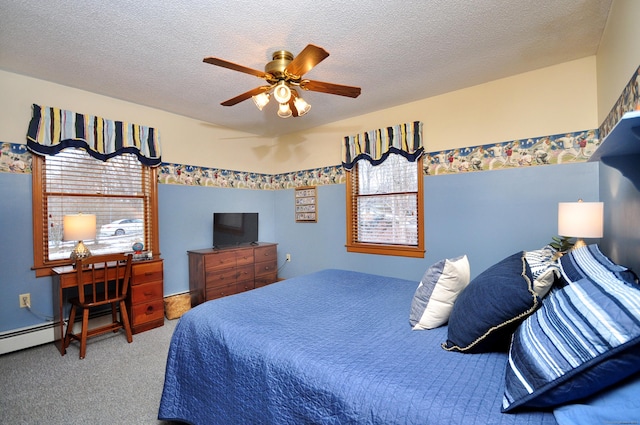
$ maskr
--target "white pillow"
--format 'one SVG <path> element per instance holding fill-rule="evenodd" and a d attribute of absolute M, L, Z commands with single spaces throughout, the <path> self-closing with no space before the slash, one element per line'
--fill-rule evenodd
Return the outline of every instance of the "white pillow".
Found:
<path fill-rule="evenodd" d="M 451 259 L 444 259 L 434 264 L 428 268 L 415 292 L 412 302 L 409 320 L 413 330 L 433 329 L 447 323 L 455 301 L 459 294 L 470 282 L 470 268 L 467 255 Z"/>

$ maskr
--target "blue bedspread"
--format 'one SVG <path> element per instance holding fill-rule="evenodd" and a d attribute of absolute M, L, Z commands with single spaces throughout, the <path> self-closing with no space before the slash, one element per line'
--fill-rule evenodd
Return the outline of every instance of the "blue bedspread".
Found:
<path fill-rule="evenodd" d="M 326 270 L 287 280 L 248 292 L 204 303 L 183 315 L 174 333 L 168 356 L 164 388 L 159 413 L 159 419 L 184 421 L 193 424 L 460 424 L 468 425 L 509 424 L 556 424 L 552 413 L 532 412 L 505 414 L 500 412 L 506 355 L 497 353 L 481 354 L 463 354 L 444 351 L 439 344 L 446 340 L 446 327 L 425 331 L 412 331 L 408 322 L 409 307 L 417 282 L 339 270 Z"/>

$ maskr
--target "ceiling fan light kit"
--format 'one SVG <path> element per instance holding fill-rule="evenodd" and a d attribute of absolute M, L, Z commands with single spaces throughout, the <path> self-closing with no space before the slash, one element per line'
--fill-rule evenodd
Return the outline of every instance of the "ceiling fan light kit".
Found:
<path fill-rule="evenodd" d="M 302 116 L 306 114 L 311 109 L 311 105 L 307 103 L 304 99 L 298 96 L 297 95 L 294 101 L 294 105 L 298 112 L 298 116 Z"/>
<path fill-rule="evenodd" d="M 270 93 L 266 92 L 267 93 L 261 93 L 252 97 L 253 100 L 255 104 L 260 111 L 262 111 L 265 106 L 269 103 L 270 97 Z"/>
<path fill-rule="evenodd" d="M 287 118 L 291 116 L 292 116 L 292 111 L 288 103 L 280 103 L 279 106 L 278 112 L 278 116 L 282 118 Z"/>
<path fill-rule="evenodd" d="M 224 106 L 232 106 L 247 99 L 252 98 L 257 108 L 261 110 L 268 104 L 272 94 L 278 105 L 278 116 L 283 118 L 304 116 L 311 109 L 311 105 L 302 98 L 294 87 L 309 91 L 313 91 L 355 98 L 359 96 L 361 92 L 360 87 L 347 86 L 311 80 L 303 80 L 302 76 L 327 57 L 329 53 L 321 47 L 309 44 L 296 57 L 288 51 L 282 50 L 273 53 L 272 60 L 265 65 L 265 71 L 263 72 L 214 57 L 207 57 L 202 60 L 210 64 L 245 73 L 264 79 L 270 85 L 258 87 L 221 103 Z"/>
<path fill-rule="evenodd" d="M 274 87 L 273 94 L 276 101 L 281 104 L 286 103 L 290 100 L 291 96 L 291 90 L 288 86 L 286 82 L 282 80 Z"/>

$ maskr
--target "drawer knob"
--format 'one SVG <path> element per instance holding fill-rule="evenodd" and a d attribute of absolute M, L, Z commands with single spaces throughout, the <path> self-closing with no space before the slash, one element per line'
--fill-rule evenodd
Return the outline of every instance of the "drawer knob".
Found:
<path fill-rule="evenodd" d="M 153 306 L 148 306 L 146 310 L 145 314 L 148 315 L 152 314 L 154 310 Z"/>

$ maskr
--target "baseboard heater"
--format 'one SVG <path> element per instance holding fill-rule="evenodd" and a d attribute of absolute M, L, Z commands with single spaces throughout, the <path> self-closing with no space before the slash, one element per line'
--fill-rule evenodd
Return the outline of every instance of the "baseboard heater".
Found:
<path fill-rule="evenodd" d="M 48 322 L 42 324 L 21 328 L 14 330 L 0 333 L 0 355 L 11 352 L 33 347 L 44 344 L 53 342 L 55 339 L 55 329 L 59 324 L 59 322 Z M 90 315 L 90 327 L 101 325 L 96 322 L 108 315 L 110 320 L 111 310 L 105 310 Z M 74 329 L 80 324 L 76 323 Z"/>

